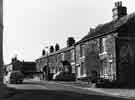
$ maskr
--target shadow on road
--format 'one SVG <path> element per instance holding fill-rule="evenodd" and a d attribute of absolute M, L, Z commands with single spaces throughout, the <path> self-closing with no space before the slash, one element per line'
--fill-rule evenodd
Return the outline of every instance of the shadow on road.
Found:
<path fill-rule="evenodd" d="M 2 99 L 3 100 L 128 100 L 126 99 L 120 98 L 107 96 L 92 94 L 83 94 L 75 92 L 65 91 L 57 90 L 59 91 L 55 90 L 26 90 L 12 89 L 12 88 L 8 90 L 12 91 L 7 96 Z"/>

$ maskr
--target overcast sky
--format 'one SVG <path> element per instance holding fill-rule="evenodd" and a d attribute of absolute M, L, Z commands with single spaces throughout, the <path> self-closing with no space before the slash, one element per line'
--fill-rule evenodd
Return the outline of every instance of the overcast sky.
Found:
<path fill-rule="evenodd" d="M 72 36 L 77 40 L 81 39 L 84 36 L 88 33 L 90 27 L 92 27 L 112 20 L 112 9 L 114 6 L 114 1 L 112 0 L 3 0 L 4 2 L 4 60 L 5 64 L 10 63 L 12 56 L 13 58 L 16 54 L 20 60 L 30 61 L 34 61 L 36 59 L 41 56 L 41 52 L 43 48 L 50 45 L 54 45 L 59 42 L 61 48 L 65 47 L 66 43 L 67 37 Z M 134 12 L 135 10 L 135 0 L 122 0 L 124 1 L 124 5 L 128 7 L 128 13 Z"/>

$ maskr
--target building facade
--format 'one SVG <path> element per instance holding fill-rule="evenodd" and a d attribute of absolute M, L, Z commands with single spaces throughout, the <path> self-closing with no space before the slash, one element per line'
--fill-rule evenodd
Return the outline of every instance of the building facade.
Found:
<path fill-rule="evenodd" d="M 76 78 L 88 77 L 97 79 L 98 78 L 102 78 L 116 81 L 123 84 L 131 85 L 135 84 L 135 79 L 131 78 L 131 77 L 135 75 L 134 71 L 135 71 L 135 43 L 135 27 L 134 29 L 135 23 L 135 13 L 130 13 L 132 14 L 127 15 L 127 11 L 126 7 L 122 5 L 122 2 L 116 2 L 114 7 L 112 11 L 113 13 L 113 20 L 107 23 L 99 25 L 95 28 L 90 30 L 90 32 L 79 41 L 70 47 L 65 48 L 41 57 L 36 60 L 37 67 L 38 71 L 42 70 L 46 64 L 49 68 L 50 73 L 55 73 L 64 69 L 63 68 L 61 61 L 67 61 L 71 64 L 72 68 L 72 73 L 76 73 Z"/>
<path fill-rule="evenodd" d="M 113 16 L 113 20 L 107 23 L 97 26 L 93 31 L 89 32 L 89 34 L 85 36 L 79 41 L 77 42 L 75 47 L 76 53 L 76 62 L 77 76 L 78 78 L 83 77 L 90 77 L 103 78 L 111 80 L 115 80 L 119 82 L 120 83 L 131 85 L 135 83 L 135 80 L 131 78 L 134 74 L 135 56 L 135 44 L 133 44 L 135 41 L 135 31 L 134 27 L 135 23 L 135 13 L 134 13 L 127 15 L 127 13 L 121 2 L 117 2 L 115 5 L 115 9 L 113 9 Z"/>
<path fill-rule="evenodd" d="M 50 73 L 50 75 L 52 75 L 58 72 L 62 71 L 66 71 L 67 68 L 66 68 L 68 64 L 70 66 L 71 64 L 71 72 L 74 73 L 75 73 L 75 61 L 74 57 L 75 59 L 74 55 L 75 53 L 74 49 L 74 46 L 70 46 L 72 47 L 67 47 L 59 50 L 55 52 L 46 54 L 47 55 L 42 56 L 36 60 L 36 65 L 37 71 L 41 72 L 44 71 L 48 73 Z M 44 68 L 46 69 L 45 71 Z M 44 67 L 48 67 L 46 68 Z"/>
<path fill-rule="evenodd" d="M 4 68 L 5 72 L 16 71 L 21 71 L 25 76 L 26 77 L 32 76 L 32 75 L 37 73 L 36 68 L 36 63 L 35 62 L 31 62 L 21 61 L 19 60 L 15 57 L 14 59 L 13 57 L 11 63 L 4 66 Z"/>

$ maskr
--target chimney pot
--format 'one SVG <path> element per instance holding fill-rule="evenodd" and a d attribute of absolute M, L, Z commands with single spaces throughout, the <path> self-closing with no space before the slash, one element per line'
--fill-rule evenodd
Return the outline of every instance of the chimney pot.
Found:
<path fill-rule="evenodd" d="M 113 11 L 113 20 L 116 20 L 126 15 L 127 15 L 127 8 L 126 7 L 122 5 L 122 1 L 117 1 L 116 3 L 115 1 L 115 6 L 112 11 Z"/>

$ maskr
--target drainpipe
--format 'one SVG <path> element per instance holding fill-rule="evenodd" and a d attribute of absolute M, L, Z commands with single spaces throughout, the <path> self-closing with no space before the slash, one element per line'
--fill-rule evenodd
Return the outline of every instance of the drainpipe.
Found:
<path fill-rule="evenodd" d="M 76 59 L 76 45 L 74 45 L 74 55 L 75 67 L 75 81 L 77 81 L 77 72 Z"/>

